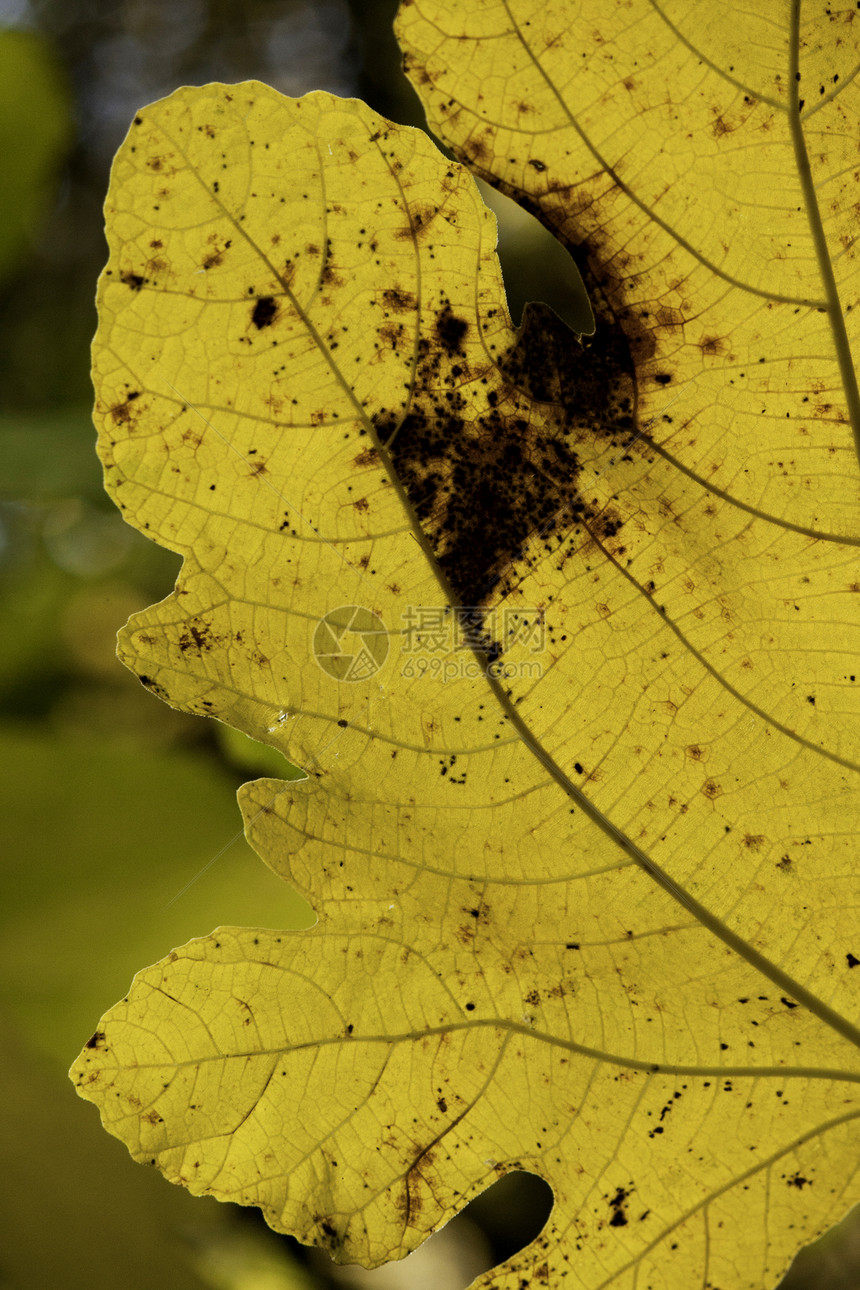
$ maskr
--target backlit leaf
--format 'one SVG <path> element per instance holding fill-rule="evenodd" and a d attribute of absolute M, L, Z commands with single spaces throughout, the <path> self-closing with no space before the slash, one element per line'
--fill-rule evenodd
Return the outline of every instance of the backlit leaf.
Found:
<path fill-rule="evenodd" d="M 551 177 L 553 219 L 572 244 L 583 242 L 598 331 L 585 349 L 548 309 L 529 306 L 519 332 L 511 328 L 494 250 L 494 222 L 465 169 L 447 162 L 423 136 L 325 94 L 289 101 L 258 84 L 182 91 L 142 111 L 114 165 L 95 363 L 102 451 L 109 486 L 129 520 L 186 558 L 176 593 L 130 621 L 120 653 L 151 689 L 176 707 L 215 716 L 282 750 L 309 778 L 251 783 L 240 794 L 249 836 L 268 864 L 308 896 L 321 921 L 308 933 L 222 928 L 139 974 L 128 997 L 107 1014 L 73 1070 L 80 1089 L 134 1154 L 192 1190 L 261 1206 L 271 1224 L 369 1265 L 406 1253 L 504 1171 L 531 1168 L 552 1184 L 556 1206 L 542 1235 L 480 1286 L 772 1286 L 799 1245 L 839 1217 L 856 1194 L 858 1096 L 856 810 L 857 463 L 851 439 L 857 388 L 845 357 L 854 261 L 832 240 L 850 226 L 853 152 L 838 95 L 821 108 L 817 149 L 833 187 L 824 235 L 812 228 L 787 113 L 773 90 L 771 150 L 757 151 L 758 125 L 739 119 L 728 164 L 705 106 L 736 83 L 715 72 L 744 18 L 711 33 L 707 59 L 672 24 L 628 118 L 616 82 L 621 50 L 658 50 L 624 8 L 583 73 L 573 5 L 450 4 L 407 8 L 400 30 L 439 121 L 446 102 L 458 151 L 506 186 Z M 508 122 L 510 89 L 534 110 L 527 155 Z M 610 145 L 647 186 L 634 200 L 605 167 Z M 582 152 L 586 126 L 560 104 L 573 86 L 603 152 Z M 732 200 L 745 209 L 751 230 L 743 245 L 732 224 Z M 777 30 L 751 18 L 743 49 Z M 527 19 L 544 33 L 533 57 L 523 33 Z M 794 58 L 788 25 L 780 45 L 786 78 Z M 826 268 L 847 292 L 838 315 Z"/>

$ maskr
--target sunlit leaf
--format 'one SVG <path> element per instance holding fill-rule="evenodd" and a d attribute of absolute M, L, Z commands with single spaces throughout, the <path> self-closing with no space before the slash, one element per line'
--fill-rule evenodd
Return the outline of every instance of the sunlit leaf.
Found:
<path fill-rule="evenodd" d="M 858 1093 L 855 795 L 857 465 L 850 437 L 855 391 L 824 268 L 833 262 L 851 290 L 851 256 L 822 258 L 786 148 L 773 152 L 776 181 L 763 193 L 760 155 L 737 126 L 730 179 L 755 228 L 741 253 L 733 236 L 720 263 L 694 247 L 721 225 L 724 184 L 708 159 L 697 94 L 711 66 L 669 27 L 679 53 L 645 81 L 629 125 L 583 76 L 585 100 L 609 143 L 667 189 L 635 201 L 590 159 L 553 191 L 578 217 L 594 208 L 589 276 L 598 330 L 587 349 L 546 309 L 528 307 L 520 331 L 511 328 L 494 251 L 494 224 L 468 175 L 420 135 L 325 94 L 290 102 L 258 84 L 182 91 L 142 111 L 116 161 L 107 211 L 111 245 L 95 360 L 102 453 L 109 486 L 129 520 L 186 558 L 176 593 L 129 623 L 120 653 L 156 694 L 185 710 L 211 714 L 280 749 L 309 774 L 299 785 L 261 779 L 241 793 L 249 836 L 268 864 L 307 894 L 321 921 L 310 933 L 220 929 L 144 971 L 88 1042 L 73 1077 L 134 1154 L 192 1190 L 259 1205 L 271 1224 L 370 1265 L 408 1251 L 502 1172 L 531 1168 L 552 1184 L 556 1207 L 541 1237 L 478 1285 L 758 1287 L 774 1284 L 800 1243 L 843 1214 L 856 1184 Z M 403 22 L 414 71 L 423 32 L 428 83 L 441 84 L 446 25 L 466 36 L 491 115 L 507 83 L 525 104 L 582 78 L 569 6 L 519 6 L 562 31 L 558 63 L 517 55 L 506 5 L 449 5 Z M 547 176 L 584 128 L 544 117 L 544 153 L 527 173 Z M 820 140 L 840 194 L 853 171 L 847 131 L 830 126 Z M 690 225 L 681 242 L 649 211 L 679 207 Z M 517 155 L 497 126 L 484 129 L 484 157 Z M 650 47 L 628 18 L 615 43 Z M 604 24 L 604 78 L 611 79 L 612 30 Z M 454 73 L 467 96 L 472 64 Z"/>

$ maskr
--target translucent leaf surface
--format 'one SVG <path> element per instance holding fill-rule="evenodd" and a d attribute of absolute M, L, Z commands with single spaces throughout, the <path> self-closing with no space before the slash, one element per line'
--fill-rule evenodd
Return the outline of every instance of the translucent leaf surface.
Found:
<path fill-rule="evenodd" d="M 516 1166 L 543 1174 L 556 1194 L 551 1221 L 530 1248 L 477 1283 L 485 1286 L 758 1287 L 774 1284 L 799 1245 L 845 1212 L 856 1184 L 858 1093 L 855 739 L 856 469 L 843 364 L 816 259 L 788 250 L 796 271 L 768 267 L 781 237 L 809 247 L 806 214 L 795 210 L 745 263 L 758 288 L 746 293 L 699 260 L 674 273 L 687 317 L 720 344 L 688 347 L 683 325 L 643 321 L 599 241 L 590 264 L 598 331 L 588 349 L 539 305 L 511 328 L 494 251 L 495 227 L 469 176 L 420 135 L 325 94 L 292 101 L 252 84 L 181 91 L 141 113 L 116 161 L 107 211 L 112 254 L 102 282 L 95 366 L 107 483 L 130 520 L 186 558 L 176 593 L 129 623 L 120 652 L 157 695 L 266 739 L 309 773 L 298 785 L 259 780 L 241 793 L 249 837 L 269 865 L 307 895 L 321 919 L 311 932 L 220 929 L 143 972 L 86 1046 L 73 1077 L 134 1154 L 192 1190 L 261 1206 L 271 1224 L 370 1265 L 409 1251 L 497 1176 Z M 521 72 L 523 103 L 535 68 L 512 63 L 504 4 L 408 10 L 402 37 L 440 67 L 446 22 L 495 39 L 462 47 L 497 57 L 479 76 L 487 95 Z M 679 106 L 674 139 L 688 210 L 715 228 L 713 185 Z M 627 254 L 663 266 L 672 255 L 640 212 L 619 226 Z M 591 160 L 595 220 L 609 239 L 619 195 Z M 698 84 L 707 65 L 686 47 L 670 87 Z M 637 118 L 646 170 L 667 141 L 651 141 L 643 98 Z M 833 131 L 831 169 L 851 173 L 846 135 Z M 736 151 L 732 184 L 744 191 L 746 151 Z M 566 45 L 566 82 L 580 77 Z"/>

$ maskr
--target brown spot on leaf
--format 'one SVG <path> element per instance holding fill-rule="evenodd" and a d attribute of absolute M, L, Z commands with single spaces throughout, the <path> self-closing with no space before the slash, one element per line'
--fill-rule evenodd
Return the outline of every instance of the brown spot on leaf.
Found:
<path fill-rule="evenodd" d="M 401 324 L 387 323 L 379 328 L 378 334 L 380 341 L 384 342 L 385 346 L 390 348 L 396 351 L 399 347 L 404 338 L 403 325 Z"/>
<path fill-rule="evenodd" d="M 163 686 L 147 675 L 141 675 L 137 678 L 143 686 L 159 697 L 166 698 L 167 693 Z"/>
<path fill-rule="evenodd" d="M 223 261 L 226 251 L 230 248 L 232 244 L 231 240 L 227 240 L 222 247 L 214 246 L 212 250 L 205 255 L 202 262 L 202 268 L 207 271 L 212 268 L 220 265 Z M 215 242 L 216 238 L 214 236 L 209 239 L 210 242 Z"/>
<path fill-rule="evenodd" d="M 251 315 L 251 321 L 256 328 L 262 329 L 271 325 L 277 314 L 277 304 L 272 296 L 264 296 L 257 299 Z"/>
<path fill-rule="evenodd" d="M 186 631 L 179 637 L 179 647 L 183 653 L 192 650 L 200 654 L 208 652 L 219 642 L 219 638 L 212 632 L 211 625 L 201 618 L 189 621 Z"/>
<path fill-rule="evenodd" d="M 132 410 L 131 406 L 140 396 L 140 391 L 129 391 L 123 401 L 111 407 L 108 411 L 116 425 L 130 423 Z"/>
<path fill-rule="evenodd" d="M 448 363 L 460 354 L 470 323 L 456 315 L 446 300 L 437 316 L 435 331 L 439 349 L 421 347 L 410 409 L 402 419 L 389 415 L 375 418 L 381 439 L 392 442 L 392 459 L 442 568 L 463 605 L 480 606 L 518 580 L 516 568 L 534 534 L 549 551 L 578 519 L 595 521 L 598 535 L 619 532 L 622 517 L 596 514 L 578 491 L 579 460 L 568 439 L 578 425 L 623 440 L 633 427 L 630 351 L 623 336 L 609 332 L 585 354 L 570 330 L 547 306 L 527 305 L 521 328 L 509 350 L 498 357 L 495 387 L 490 389 L 486 409 L 465 420 L 459 394 L 449 388 L 450 398 L 440 402 L 438 390 L 456 384 Z M 530 417 L 529 402 L 545 405 Z"/>
<path fill-rule="evenodd" d="M 632 1189 L 626 1189 L 619 1187 L 616 1191 L 615 1195 L 610 1199 L 609 1203 L 612 1215 L 609 1221 L 609 1225 L 615 1227 L 625 1226 L 629 1223 L 624 1206 L 626 1201 L 632 1193 Z"/>
<path fill-rule="evenodd" d="M 384 290 L 382 299 L 385 307 L 395 312 L 405 313 L 414 311 L 417 306 L 417 300 L 413 293 L 397 288 Z"/>
<path fill-rule="evenodd" d="M 647 439 L 635 419 L 636 396 L 656 347 L 655 320 L 627 309 L 617 255 L 602 261 L 599 246 L 583 243 L 572 250 L 591 294 L 597 326 L 593 340 L 583 344 L 548 306 L 529 305 L 508 348 L 493 354 L 480 386 L 469 376 L 468 403 L 461 393 L 466 347 L 474 348 L 473 333 L 487 324 L 441 298 L 431 334 L 420 338 L 405 411 L 383 409 L 372 418 L 436 558 L 460 604 L 488 608 L 515 586 L 534 559 L 560 552 L 559 559 L 618 535 L 626 520 L 623 506 L 609 511 L 580 489 L 580 463 L 574 444 L 586 433 L 620 449 L 639 439 L 633 452 L 647 451 Z M 502 651 L 495 642 L 485 642 L 491 662 Z"/>
<path fill-rule="evenodd" d="M 457 354 L 463 354 L 463 341 L 469 329 L 468 320 L 454 315 L 450 303 L 446 301 L 437 315 L 434 329 L 436 337 L 443 350 L 451 357 Z"/>
<path fill-rule="evenodd" d="M 329 260 L 324 266 L 321 272 L 321 281 L 324 285 L 338 287 L 345 285 L 346 279 L 341 275 L 336 272 L 334 267 Z"/>
<path fill-rule="evenodd" d="M 394 230 L 393 235 L 397 240 L 404 241 L 423 239 L 427 235 L 434 220 L 439 212 L 439 205 L 425 204 L 420 205 L 415 204 L 408 207 L 409 224 Z"/>
<path fill-rule="evenodd" d="M 490 156 L 491 150 L 486 139 L 480 138 L 475 138 L 467 141 L 462 150 L 468 160 L 479 163 L 485 160 Z"/>
<path fill-rule="evenodd" d="M 425 1203 L 423 1192 L 429 1189 L 423 1172 L 432 1165 L 437 1153 L 434 1140 L 416 1158 L 405 1177 L 403 1191 L 398 1199 L 398 1204 L 405 1227 L 409 1227 L 423 1211 Z"/>
<path fill-rule="evenodd" d="M 318 1225 L 320 1230 L 327 1239 L 326 1244 L 330 1248 L 335 1248 L 340 1245 L 341 1239 L 337 1229 L 333 1223 L 326 1217 L 315 1215 L 314 1222 Z"/>

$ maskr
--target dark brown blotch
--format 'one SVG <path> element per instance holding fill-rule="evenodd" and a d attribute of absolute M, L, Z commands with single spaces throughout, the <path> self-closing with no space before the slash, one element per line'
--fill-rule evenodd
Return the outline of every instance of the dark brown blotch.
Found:
<path fill-rule="evenodd" d="M 462 396 L 462 352 L 472 324 L 442 296 L 431 331 L 419 339 L 405 410 L 382 410 L 373 418 L 375 429 L 402 484 L 442 572 L 460 606 L 471 606 L 480 620 L 514 588 L 536 561 L 560 559 L 618 537 L 626 520 L 621 508 L 600 508 L 580 489 L 581 464 L 575 445 L 590 436 L 626 453 L 648 451 L 647 436 L 635 417 L 638 389 L 656 348 L 654 319 L 626 308 L 616 261 L 603 263 L 596 245 L 580 246 L 575 256 L 591 294 L 597 328 L 592 340 L 580 340 L 548 306 L 530 303 L 508 348 L 496 354 L 481 383 L 468 376 L 468 400 Z M 503 646 L 472 624 L 471 637 L 491 660 L 501 654 Z"/>
<path fill-rule="evenodd" d="M 438 205 L 422 204 L 408 207 L 409 225 L 393 230 L 394 238 L 401 241 L 407 241 L 411 239 L 417 241 L 422 239 L 427 235 L 434 220 L 440 211 Z"/>
<path fill-rule="evenodd" d="M 328 286 L 340 287 L 345 285 L 346 280 L 342 275 L 337 273 L 330 260 L 324 265 L 320 276 L 322 284 Z"/>
<path fill-rule="evenodd" d="M 414 311 L 418 305 L 414 293 L 398 288 L 384 290 L 382 298 L 384 306 L 394 312 L 405 313 Z"/>
<path fill-rule="evenodd" d="M 116 425 L 125 424 L 131 422 L 131 404 L 140 397 L 140 391 L 130 391 L 126 396 L 125 400 L 113 406 L 109 409 L 109 413 Z"/>
<path fill-rule="evenodd" d="M 184 653 L 191 650 L 200 654 L 211 651 L 214 645 L 218 643 L 220 639 L 213 632 L 210 624 L 201 619 L 189 620 L 187 630 L 179 637 L 179 648 Z"/>
<path fill-rule="evenodd" d="M 375 448 L 370 447 L 357 454 L 353 459 L 353 465 L 359 468 L 363 468 L 376 465 L 379 460 L 379 454 Z"/>
<path fill-rule="evenodd" d="M 262 329 L 271 325 L 277 314 L 277 304 L 272 296 L 264 296 L 257 299 L 251 314 L 251 321 L 256 328 Z"/>
<path fill-rule="evenodd" d="M 464 354 L 463 343 L 469 329 L 469 324 L 467 320 L 454 314 L 449 302 L 445 302 L 437 316 L 434 329 L 437 341 L 448 356 L 460 355 Z"/>
<path fill-rule="evenodd" d="M 138 677 L 140 683 L 158 697 L 166 698 L 167 694 L 166 689 L 153 678 L 145 674 Z"/>
<path fill-rule="evenodd" d="M 632 1194 L 631 1190 L 620 1187 L 616 1190 L 615 1195 L 610 1199 L 609 1203 L 612 1215 L 609 1221 L 609 1225 L 614 1227 L 627 1226 L 628 1220 L 625 1209 L 625 1203 L 628 1198 Z"/>
<path fill-rule="evenodd" d="M 202 264 L 202 268 L 207 271 L 222 264 L 226 252 L 232 245 L 231 241 L 227 240 L 222 248 L 216 246 L 205 255 Z"/>

